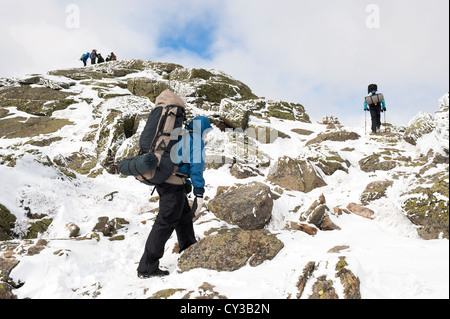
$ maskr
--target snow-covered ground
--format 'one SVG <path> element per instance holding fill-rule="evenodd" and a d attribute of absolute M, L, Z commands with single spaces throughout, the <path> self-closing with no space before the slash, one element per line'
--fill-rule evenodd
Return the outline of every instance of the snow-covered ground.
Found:
<path fill-rule="evenodd" d="M 12 292 L 20 298 L 146 298 L 163 289 L 181 289 L 170 298 L 180 298 L 192 291 L 191 299 L 201 294 L 199 288 L 205 281 L 215 286 L 214 290 L 229 298 L 265 299 L 295 297 L 298 291 L 296 286 L 306 264 L 312 260 L 320 264 L 313 276 L 327 275 L 327 279 L 332 280 L 338 296 L 343 299 L 343 289 L 333 267 L 339 260 L 339 256 L 346 256 L 348 267 L 361 280 L 361 298 L 449 298 L 449 243 L 447 239 L 423 240 L 401 209 L 401 196 L 417 167 L 399 167 L 392 170 L 367 173 L 361 171 L 357 161 L 386 147 L 382 136 L 365 135 L 363 126 L 340 128 L 357 133 L 362 137 L 354 141 L 320 143 L 322 149 L 337 152 L 345 160 L 350 162 L 349 172 L 338 171 L 331 176 L 323 176 L 327 186 L 305 193 L 285 190 L 279 199 L 275 200 L 271 222 L 265 227 L 284 243 L 284 247 L 274 259 L 256 267 L 246 266 L 231 273 L 200 269 L 179 273 L 177 266 L 178 254 L 172 252 L 176 242 L 175 233 L 168 242 L 160 265 L 172 274 L 166 278 L 137 279 L 136 271 L 147 237 L 156 216 L 152 210 L 158 207 L 158 202 L 150 202 L 152 189 L 139 183 L 133 178 L 120 178 L 105 172 L 94 179 L 80 175 L 74 180 L 64 178 L 55 168 L 43 165 L 36 160 L 36 156 L 27 153 L 17 161 L 15 167 L 0 166 L 0 200 L 17 218 L 16 232 L 24 231 L 28 225 L 23 206 L 30 207 L 33 212 L 46 213 L 54 219 L 47 232 L 40 236 L 49 242 L 40 254 L 29 256 L 19 252 L 30 247 L 30 242 L 22 241 L 14 251 L 19 263 L 9 277 L 26 284 Z M 353 214 L 329 215 L 332 220 L 341 230 L 319 232 L 314 237 L 299 231 L 285 230 L 288 221 L 298 221 L 299 216 L 323 193 L 328 207 L 345 207 L 352 202 L 359 203 L 361 194 L 369 182 L 393 178 L 395 172 L 409 173 L 395 180 L 386 197 L 372 202 L 366 206 L 376 212 L 373 221 Z M 270 127 L 289 135 L 291 139 L 279 139 L 272 144 L 259 145 L 260 150 L 269 155 L 273 165 L 279 157 L 308 158 L 312 149 L 305 146 L 306 142 L 325 130 L 326 126 L 315 122 L 311 124 L 270 118 Z M 89 145 L 76 137 L 85 133 L 89 126 L 99 122 L 90 118 L 91 105 L 82 101 L 69 109 L 55 112 L 53 116 L 72 119 L 77 125 L 64 127 L 57 135 L 64 138 L 42 150 L 51 158 L 59 154 L 69 155 L 81 147 L 89 149 Z M 126 235 L 123 241 L 112 241 L 100 234 L 100 241 L 93 239 L 81 240 L 69 239 L 66 224 L 72 222 L 79 226 L 81 237 L 90 235 L 100 216 L 124 218 L 130 223 L 118 233 Z M 230 174 L 230 164 L 205 171 L 206 196 L 213 199 L 218 187 L 260 181 L 276 188 L 265 180 L 271 167 L 258 168 L 263 175 L 242 180 L 237 179 Z M 193 224 L 199 240 L 211 229 L 227 226 L 226 222 L 218 220 L 210 211 Z M 223 144 L 224 134 L 217 129 L 210 133 L 207 154 L 229 151 Z M 424 149 L 422 141 L 416 147 L 401 140 L 394 147 L 402 151 L 402 155 L 416 159 Z M 97 98 L 98 93 L 78 85 L 70 90 L 82 90 L 83 97 Z M 22 140 L 2 139 L 0 143 L 1 153 Z M 336 245 L 350 246 L 337 254 L 327 252 Z M 298 128 L 313 131 L 311 136 L 300 135 L 291 131 Z M 312 279 L 301 297 L 306 299 L 312 292 Z M 427 134 L 425 143 L 445 143 Z M 251 117 L 251 124 L 269 125 L 265 121 Z M 106 195 L 117 191 L 112 201 Z M 341 151 L 352 147 L 354 151 Z"/>

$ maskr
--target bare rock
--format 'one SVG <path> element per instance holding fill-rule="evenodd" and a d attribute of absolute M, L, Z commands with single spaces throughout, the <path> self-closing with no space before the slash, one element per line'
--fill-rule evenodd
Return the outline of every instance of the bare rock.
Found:
<path fill-rule="evenodd" d="M 236 225 L 245 230 L 253 230 L 262 229 L 270 220 L 272 215 L 273 203 L 270 189 L 267 185 L 260 183 L 252 183 L 245 185 L 231 188 L 227 190 L 220 190 L 214 199 L 209 202 L 208 206 L 209 210 L 215 214 L 219 218 L 231 224 Z"/>
<path fill-rule="evenodd" d="M 316 188 L 326 186 L 326 184 L 320 176 L 312 164 L 308 161 L 292 159 L 292 158 L 286 156 L 279 159 L 275 165 L 271 170 L 268 177 L 268 181 L 288 190 L 300 191 L 307 193 Z"/>
<path fill-rule="evenodd" d="M 190 247 L 180 257 L 178 265 L 182 272 L 197 268 L 202 268 L 220 271 L 234 271 L 248 264 L 254 268 L 267 260 L 272 260 L 285 245 L 272 234 L 266 230 L 252 231 L 248 231 L 237 229 L 231 231 L 206 237 Z"/>
<path fill-rule="evenodd" d="M 353 213 L 362 217 L 370 219 L 373 219 L 374 214 L 375 214 L 373 210 L 370 209 L 359 204 L 354 203 L 350 203 L 347 207 L 348 210 Z"/>

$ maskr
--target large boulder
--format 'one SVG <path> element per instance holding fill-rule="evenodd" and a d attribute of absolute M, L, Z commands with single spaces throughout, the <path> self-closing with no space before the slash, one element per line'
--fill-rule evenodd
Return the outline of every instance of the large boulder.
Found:
<path fill-rule="evenodd" d="M 23 78 L 18 81 L 22 85 L 42 85 L 48 88 L 55 90 L 69 89 L 70 87 L 71 86 L 75 84 L 74 82 L 56 82 L 39 75 L 35 75 L 37 76 L 32 76 Z"/>
<path fill-rule="evenodd" d="M 425 112 L 421 112 L 413 118 L 409 123 L 403 136 L 405 140 L 412 145 L 416 145 L 417 140 L 424 135 L 432 132 L 435 127 L 434 118 L 431 114 L 423 113 Z"/>
<path fill-rule="evenodd" d="M 270 221 L 272 215 L 273 201 L 269 187 L 262 183 L 255 182 L 247 185 L 232 188 L 218 193 L 214 199 L 209 202 L 208 206 L 209 210 L 215 214 L 219 218 L 231 224 L 236 225 L 245 230 L 255 230 L 264 228 L 266 224 Z"/>
<path fill-rule="evenodd" d="M 156 62 L 137 59 L 133 59 L 129 60 L 123 60 L 110 62 L 107 64 L 113 68 L 118 68 L 116 67 L 122 68 L 127 70 L 146 71 L 153 71 L 159 75 L 164 76 L 171 74 L 175 70 L 179 68 L 183 69 L 183 66 L 177 64 L 166 62 Z"/>
<path fill-rule="evenodd" d="M 29 118 L 21 117 L 15 117 L 13 118 L 7 118 L 0 121 L 0 137 L 9 139 L 16 138 L 23 138 L 34 137 L 43 134 L 48 134 L 56 132 L 62 128 L 67 125 L 73 125 L 73 123 L 66 119 L 57 119 L 49 117 L 33 117 Z"/>
<path fill-rule="evenodd" d="M 364 191 L 361 195 L 361 203 L 364 205 L 368 205 L 371 201 L 386 197 L 386 192 L 387 188 L 392 186 L 393 185 L 393 181 L 387 180 L 383 180 L 385 181 L 376 181 L 369 183 L 366 187 Z"/>
<path fill-rule="evenodd" d="M 112 61 L 107 63 L 97 64 L 92 66 L 59 70 L 48 72 L 49 75 L 63 76 L 76 81 L 85 80 L 98 80 L 119 78 L 147 69 L 152 68 L 153 63 L 148 61 L 136 60 L 125 60 L 121 61 Z"/>
<path fill-rule="evenodd" d="M 14 106 L 19 110 L 33 115 L 42 116 L 51 116 L 54 111 L 66 109 L 70 105 L 75 103 L 75 101 L 72 97 L 74 93 L 63 92 L 46 87 L 39 87 L 22 86 L 18 87 L 11 87 L 0 91 L 0 106 L 7 107 Z"/>
<path fill-rule="evenodd" d="M 219 113 L 220 118 L 225 124 L 232 128 L 245 130 L 247 128 L 249 119 L 250 112 L 248 107 L 242 103 L 236 102 L 230 99 L 223 99 L 220 104 Z"/>
<path fill-rule="evenodd" d="M 147 97 L 154 103 L 155 103 L 157 97 L 164 91 L 169 88 L 169 83 L 166 81 L 161 81 L 155 80 L 148 78 L 133 78 L 128 80 L 128 89 L 133 95 Z"/>
<path fill-rule="evenodd" d="M 233 271 L 241 268 L 248 264 L 254 268 L 267 260 L 272 260 L 285 245 L 267 230 L 251 231 L 247 231 L 235 229 L 228 232 L 222 233 L 204 238 L 187 249 L 180 258 L 178 265 L 182 272 L 197 268 L 202 268 L 220 271 Z"/>
<path fill-rule="evenodd" d="M 305 111 L 304 106 L 298 103 L 290 103 L 282 101 L 275 102 L 271 101 L 267 101 L 267 106 L 269 111 L 267 115 L 269 117 L 273 117 L 281 119 L 293 120 L 307 123 L 311 123 L 310 119 L 308 115 Z"/>
<path fill-rule="evenodd" d="M 223 74 L 215 74 L 206 81 L 200 82 L 197 86 L 196 92 L 191 96 L 197 98 L 197 103 L 201 105 L 206 101 L 213 103 L 221 103 L 222 99 L 226 98 L 230 98 L 237 101 L 247 100 L 251 99 L 255 99 L 258 97 L 253 94 L 251 90 L 248 86 L 241 82 L 233 79 Z"/>
<path fill-rule="evenodd" d="M 406 214 L 413 224 L 419 226 L 417 230 L 421 237 L 428 240 L 443 237 L 449 239 L 449 175 L 443 176 L 430 177 L 431 183 L 425 186 L 421 186 L 414 189 L 405 194 L 406 198 L 403 202 L 402 207 Z"/>
<path fill-rule="evenodd" d="M 327 185 L 320 176 L 320 175 L 315 168 L 309 161 L 293 159 L 286 156 L 278 159 L 278 161 L 271 170 L 268 177 L 268 181 L 289 190 L 299 191 L 307 193 L 318 187 L 322 187 Z"/>
<path fill-rule="evenodd" d="M 255 99 L 258 97 L 253 94 L 249 87 L 240 81 L 236 80 L 220 71 L 203 69 L 189 68 L 184 68 L 180 67 L 175 69 L 167 78 L 169 80 L 178 84 L 174 86 L 184 87 L 182 95 L 190 102 L 195 103 L 198 107 L 203 108 L 217 107 L 223 99 L 231 99 L 235 101 L 241 101 Z M 189 86 L 190 88 L 186 90 Z"/>
<path fill-rule="evenodd" d="M 304 108 L 301 104 L 291 103 L 280 101 L 275 101 L 263 99 L 258 99 L 254 96 L 249 100 L 243 100 L 230 97 L 225 100 L 221 99 L 222 103 L 221 108 L 215 107 L 211 109 L 215 111 L 220 111 L 222 117 L 223 117 L 228 121 L 223 121 L 229 126 L 235 128 L 241 128 L 245 129 L 246 125 L 241 125 L 241 121 L 248 122 L 248 116 L 253 115 L 258 117 L 267 119 L 271 117 L 278 118 L 284 120 L 301 121 L 299 122 L 311 123 L 310 119 Z M 231 121 L 225 118 L 226 112 L 233 112 L 227 117 L 232 117 Z M 290 137 L 280 132 L 279 131 L 281 137 Z M 270 141 L 268 137 L 266 141 Z"/>
<path fill-rule="evenodd" d="M 263 98 L 250 101 L 246 101 L 247 104 L 252 111 L 255 116 L 266 118 L 272 117 L 277 118 L 284 120 L 301 121 L 299 122 L 312 123 L 308 115 L 305 110 L 304 106 L 298 103 L 290 103 L 283 101 L 277 101 L 269 100 Z"/>
<path fill-rule="evenodd" d="M 102 70 L 98 70 L 97 66 L 91 66 L 93 67 L 80 68 L 76 68 L 57 70 L 48 72 L 49 75 L 62 76 L 76 81 L 83 80 L 87 80 L 91 79 L 94 80 L 114 78 L 112 74 L 108 74 L 107 72 Z"/>

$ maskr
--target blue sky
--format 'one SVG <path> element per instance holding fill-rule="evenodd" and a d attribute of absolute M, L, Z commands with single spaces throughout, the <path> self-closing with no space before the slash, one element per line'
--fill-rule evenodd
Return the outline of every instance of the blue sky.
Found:
<path fill-rule="evenodd" d="M 2 50 L 0 50 L 0 76 L 16 76 L 66 67 L 80 66 L 79 56 L 84 52 L 95 48 L 105 55 L 113 50 L 121 60 L 136 58 L 177 63 L 187 67 L 199 67 L 219 69 L 249 85 L 255 94 L 271 99 L 302 103 L 312 118 L 319 122 L 324 115 L 336 115 L 345 125 L 364 125 L 362 102 L 369 83 L 377 83 L 386 97 L 388 108 L 388 121 L 403 126 L 421 110 L 431 114 L 437 110 L 438 100 L 449 88 L 449 0 L 295 0 L 128 0 L 91 1 L 83 0 L 30 0 L 14 1 L 0 0 L 0 34 Z M 68 27 L 67 21 L 71 13 L 66 10 L 71 3 L 79 9 L 79 25 L 75 28 Z M 373 13 L 366 11 L 372 3 L 379 9 L 379 26 L 370 29 L 366 23 Z"/>
<path fill-rule="evenodd" d="M 212 50 L 216 28 L 213 18 L 207 15 L 191 19 L 180 25 L 176 24 L 167 23 L 165 27 L 166 32 L 159 34 L 157 45 L 162 52 L 183 51 L 188 55 L 198 56 L 200 58 L 206 60 L 211 60 L 214 58 L 214 54 Z"/>
<path fill-rule="evenodd" d="M 185 50 L 189 54 L 197 55 L 200 58 L 208 60 L 213 58 L 213 54 L 211 51 L 213 40 L 214 31 L 207 27 L 205 28 L 201 23 L 194 23 L 186 25 L 172 32 L 160 35 L 158 42 L 158 47 L 162 50 L 167 49 L 173 51 L 178 51 Z"/>

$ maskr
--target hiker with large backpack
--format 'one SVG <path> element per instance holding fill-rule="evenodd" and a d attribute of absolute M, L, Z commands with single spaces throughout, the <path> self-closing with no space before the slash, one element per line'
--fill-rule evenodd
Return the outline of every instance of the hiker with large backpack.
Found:
<path fill-rule="evenodd" d="M 159 212 L 147 240 L 144 251 L 137 270 L 139 278 L 146 278 L 169 275 L 169 271 L 164 271 L 159 268 L 159 259 L 163 257 L 165 245 L 172 233 L 176 231 L 180 253 L 196 242 L 193 226 L 193 217 L 199 213 L 202 206 L 205 182 L 203 175 L 204 165 L 204 140 L 205 134 L 211 127 L 209 120 L 204 117 L 196 117 L 190 125 L 194 130 L 186 130 L 182 128 L 185 118 L 185 105 L 182 99 L 168 89 L 157 97 L 155 108 L 151 113 L 140 139 L 141 155 L 133 158 L 123 160 L 119 165 L 119 170 L 123 175 L 134 176 L 145 185 L 154 186 L 160 197 L 159 206 Z M 195 198 L 193 208 L 189 206 L 187 194 L 193 186 Z"/>
<path fill-rule="evenodd" d="M 88 51 L 85 55 L 84 53 L 80 59 L 83 63 L 86 68 L 87 65 L 87 61 L 89 58 L 90 54 Z"/>
<path fill-rule="evenodd" d="M 372 134 L 375 134 L 380 131 L 381 125 L 381 113 L 386 111 L 386 106 L 385 102 L 384 95 L 378 92 L 378 86 L 375 84 L 370 84 L 368 88 L 368 96 L 366 96 L 364 103 L 364 111 L 369 111 L 371 115 L 371 120 L 372 124 L 371 126 Z"/>

